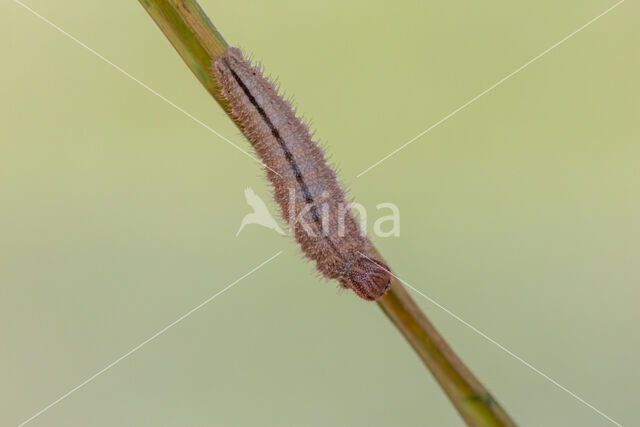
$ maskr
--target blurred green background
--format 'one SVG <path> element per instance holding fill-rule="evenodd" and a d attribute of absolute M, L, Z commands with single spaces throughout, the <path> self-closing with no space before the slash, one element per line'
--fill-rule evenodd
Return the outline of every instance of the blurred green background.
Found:
<path fill-rule="evenodd" d="M 269 188 L 259 167 L 244 155 L 11 1 L 0 2 L 3 65 L 0 70 L 0 337 L 0 425 L 17 425 L 278 251 L 284 254 L 30 423 L 43 426 L 184 425 L 343 425 L 459 426 L 463 424 L 430 375 L 379 309 L 319 279 L 291 239 L 254 225 L 234 237 L 242 217 L 250 211 L 242 194 L 247 185 L 269 201 Z M 375 218 L 377 203 L 394 202 L 401 210 L 401 237 L 374 240 L 397 274 L 622 424 L 637 423 L 640 252 L 639 5 L 629 0 L 360 179 L 355 175 L 615 3 L 606 0 L 518 2 L 330 1 L 200 1 L 227 40 L 262 61 L 314 128 L 338 167 L 342 181 Z M 27 0 L 29 6 L 247 150 L 249 145 L 192 75 L 137 1 L 104 2 Z M 417 295 L 416 300 L 456 350 L 517 421 L 528 426 L 605 426 L 611 423 Z"/>

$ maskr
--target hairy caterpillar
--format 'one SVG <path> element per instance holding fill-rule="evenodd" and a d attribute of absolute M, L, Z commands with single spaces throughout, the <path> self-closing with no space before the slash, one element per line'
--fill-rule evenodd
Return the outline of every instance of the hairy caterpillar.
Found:
<path fill-rule="evenodd" d="M 367 237 L 363 235 L 345 200 L 343 191 L 337 181 L 335 172 L 328 166 L 322 149 L 314 142 L 307 126 L 299 119 L 291 106 L 277 91 L 273 83 L 264 77 L 260 69 L 250 64 L 239 49 L 230 47 L 212 63 L 212 69 L 224 96 L 229 102 L 234 115 L 241 125 L 243 133 L 253 145 L 258 155 L 266 166 L 267 177 L 274 187 L 274 196 L 286 221 L 305 255 L 316 262 L 317 269 L 326 278 L 338 280 L 342 287 L 352 289 L 358 296 L 371 301 L 383 295 L 389 286 L 391 278 L 389 268 L 381 261 L 367 256 L 371 245 Z"/>

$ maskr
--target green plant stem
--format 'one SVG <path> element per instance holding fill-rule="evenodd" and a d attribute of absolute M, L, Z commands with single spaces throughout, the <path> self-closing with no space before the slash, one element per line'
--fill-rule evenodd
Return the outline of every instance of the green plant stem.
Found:
<path fill-rule="evenodd" d="M 228 116 L 232 117 L 228 102 L 222 96 L 211 70 L 212 60 L 224 52 L 228 46 L 225 40 L 202 10 L 196 1 L 162 0 L 139 0 L 142 5 L 196 77 L 219 104 Z"/>
<path fill-rule="evenodd" d="M 387 294 L 378 300 L 378 304 L 396 327 L 401 332 L 436 379 L 465 422 L 471 426 L 512 426 L 516 425 L 453 351 L 429 321 L 399 281 L 395 277 Z M 210 69 L 212 60 L 224 52 L 228 45 L 197 3 L 192 0 L 139 0 L 142 5 L 159 27 L 198 79 L 228 115 L 233 119 L 227 102 L 221 95 L 214 77 Z"/>
<path fill-rule="evenodd" d="M 418 355 L 432 373 L 449 399 L 469 426 L 516 426 L 511 418 L 458 357 L 416 304 L 399 280 L 393 277 L 390 290 L 376 302 L 381 308 L 414 349 Z"/>

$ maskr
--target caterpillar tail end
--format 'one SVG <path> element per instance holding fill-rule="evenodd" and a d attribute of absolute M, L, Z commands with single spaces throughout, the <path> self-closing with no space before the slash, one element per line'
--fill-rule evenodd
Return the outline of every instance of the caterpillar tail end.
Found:
<path fill-rule="evenodd" d="M 342 286 L 353 290 L 360 297 L 368 301 L 373 301 L 383 296 L 390 286 L 391 280 L 391 276 L 389 267 L 379 260 L 362 256 L 352 265 L 343 281 Z"/>

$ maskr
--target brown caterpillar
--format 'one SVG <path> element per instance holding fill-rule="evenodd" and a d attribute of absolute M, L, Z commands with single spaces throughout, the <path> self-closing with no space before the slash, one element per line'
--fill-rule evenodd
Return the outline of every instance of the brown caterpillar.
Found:
<path fill-rule="evenodd" d="M 390 284 L 391 276 L 388 268 L 382 261 L 365 256 L 371 247 L 370 241 L 364 236 L 345 199 L 343 191 L 337 181 L 335 172 L 328 166 L 322 149 L 314 142 L 307 126 L 299 119 L 291 106 L 277 91 L 273 83 L 264 77 L 260 69 L 250 64 L 239 49 L 230 47 L 212 63 L 212 69 L 221 87 L 221 93 L 229 101 L 233 114 L 241 125 L 243 134 L 251 142 L 260 158 L 266 166 L 267 177 L 274 187 L 274 196 L 286 221 L 305 255 L 316 262 L 317 269 L 326 278 L 338 280 L 343 288 L 348 288 L 364 299 L 371 301 L 382 296 Z"/>

